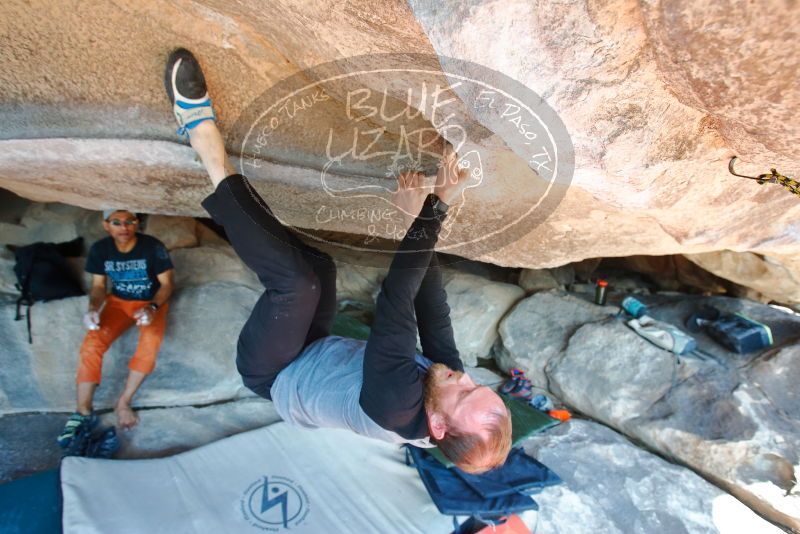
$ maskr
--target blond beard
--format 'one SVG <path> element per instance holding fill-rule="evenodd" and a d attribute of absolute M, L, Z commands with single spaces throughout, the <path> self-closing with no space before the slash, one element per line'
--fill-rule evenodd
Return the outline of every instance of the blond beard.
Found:
<path fill-rule="evenodd" d="M 432 364 L 424 378 L 424 406 L 428 414 L 438 411 L 439 405 L 438 393 L 440 388 L 439 386 L 445 379 L 447 372 L 451 371 L 459 375 L 464 373 L 457 371 L 453 371 L 446 365 L 439 363 Z"/>

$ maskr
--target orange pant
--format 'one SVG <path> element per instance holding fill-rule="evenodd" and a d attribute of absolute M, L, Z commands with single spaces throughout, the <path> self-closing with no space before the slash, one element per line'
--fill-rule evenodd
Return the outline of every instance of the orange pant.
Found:
<path fill-rule="evenodd" d="M 80 363 L 78 368 L 76 382 L 100 383 L 103 356 L 114 341 L 136 321 L 133 317 L 134 312 L 146 305 L 149 301 L 124 300 L 108 294 L 100 317 L 100 329 L 88 332 L 80 349 Z M 156 312 L 152 324 L 145 326 L 141 326 L 137 350 L 129 362 L 128 369 L 148 374 L 155 368 L 156 357 L 165 332 L 168 304 L 164 303 Z"/>

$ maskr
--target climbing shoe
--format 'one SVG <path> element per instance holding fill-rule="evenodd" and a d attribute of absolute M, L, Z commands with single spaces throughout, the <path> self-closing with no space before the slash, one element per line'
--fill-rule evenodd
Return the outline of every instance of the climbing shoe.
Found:
<path fill-rule="evenodd" d="M 93 414 L 86 416 L 75 412 L 69 419 L 66 424 L 64 429 L 57 439 L 57 441 L 62 451 L 62 456 L 84 456 L 89 445 L 93 428 L 97 425 L 99 419 Z"/>
<path fill-rule="evenodd" d="M 92 435 L 85 452 L 85 456 L 92 458 L 99 458 L 110 459 L 113 455 L 121 446 L 114 427 L 110 427 L 97 434 Z"/>
<path fill-rule="evenodd" d="M 531 399 L 532 395 L 532 385 L 529 379 L 525 378 L 524 374 L 520 374 L 515 376 L 514 376 L 505 382 L 500 388 L 500 392 L 515 398 L 527 401 Z"/>
<path fill-rule="evenodd" d="M 165 88 L 173 106 L 173 112 L 179 126 L 177 133 L 182 135 L 205 120 L 216 120 L 211 101 L 208 95 L 206 84 L 201 67 L 192 53 L 180 47 L 172 52 L 167 61 L 164 78 Z"/>
<path fill-rule="evenodd" d="M 63 449 L 68 448 L 77 435 L 84 432 L 89 433 L 97 423 L 97 417 L 95 414 L 85 415 L 75 412 L 70 416 L 57 440 L 58 445 Z"/>

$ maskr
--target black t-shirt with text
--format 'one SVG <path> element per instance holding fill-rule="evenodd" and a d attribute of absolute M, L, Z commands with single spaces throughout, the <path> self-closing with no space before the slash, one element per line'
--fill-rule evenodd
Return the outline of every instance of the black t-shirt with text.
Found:
<path fill-rule="evenodd" d="M 93 244 L 88 254 L 85 269 L 89 273 L 107 276 L 111 280 L 112 294 L 116 297 L 127 300 L 151 300 L 159 289 L 161 285 L 156 276 L 173 268 L 167 249 L 159 239 L 148 235 L 137 233 L 137 241 L 133 249 L 126 253 L 120 252 L 110 236 L 100 240 Z"/>

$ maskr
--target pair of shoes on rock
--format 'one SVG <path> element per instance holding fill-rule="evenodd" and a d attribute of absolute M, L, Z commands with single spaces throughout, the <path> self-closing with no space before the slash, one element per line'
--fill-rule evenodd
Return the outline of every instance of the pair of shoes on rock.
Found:
<path fill-rule="evenodd" d="M 532 396 L 532 385 L 530 380 L 525 377 L 524 372 L 516 368 L 510 370 L 511 378 L 504 383 L 500 389 L 501 393 L 511 396 L 511 397 L 528 401 Z"/>
<path fill-rule="evenodd" d="M 86 450 L 85 456 L 92 458 L 99 458 L 110 459 L 113 455 L 121 447 L 114 426 L 107 428 L 98 434 L 92 436 Z"/>
<path fill-rule="evenodd" d="M 164 78 L 165 88 L 173 106 L 173 112 L 179 126 L 177 133 L 183 135 L 205 120 L 216 120 L 211 101 L 208 95 L 205 79 L 201 67 L 192 53 L 180 47 L 172 52 L 167 61 Z"/>
<path fill-rule="evenodd" d="M 86 415 L 76 412 L 70 416 L 61 433 L 57 438 L 57 443 L 64 453 L 65 456 L 73 456 L 82 455 L 88 445 L 92 430 L 98 425 L 98 417 L 93 413 Z"/>
<path fill-rule="evenodd" d="M 95 458 L 110 458 L 121 446 L 114 427 L 109 427 L 96 432 L 95 431 L 99 421 L 95 414 L 85 415 L 76 412 L 70 416 L 62 432 L 57 438 L 57 442 L 61 449 L 63 457 L 72 456 L 79 456 Z"/>
<path fill-rule="evenodd" d="M 97 416 L 93 413 L 86 415 L 76 412 L 70 416 L 63 429 L 56 439 L 60 448 L 65 449 L 70 447 L 75 440 L 75 438 L 92 431 L 97 424 Z"/>

